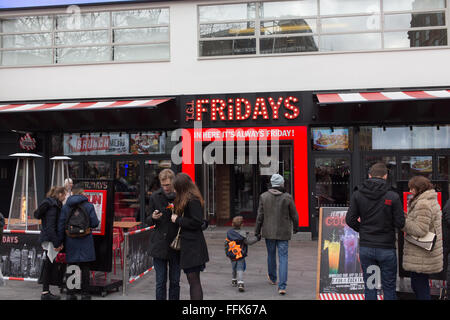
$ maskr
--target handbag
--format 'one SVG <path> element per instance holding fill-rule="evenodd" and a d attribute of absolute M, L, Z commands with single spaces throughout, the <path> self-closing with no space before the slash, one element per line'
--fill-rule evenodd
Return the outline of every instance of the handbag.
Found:
<path fill-rule="evenodd" d="M 181 227 L 179 227 L 178 231 L 176 236 L 169 246 L 171 248 L 174 250 L 179 251 L 181 247 L 181 240 L 180 235 Z M 184 215 L 184 211 L 182 214 L 182 218 Z"/>
<path fill-rule="evenodd" d="M 178 232 L 176 236 L 172 242 L 172 243 L 168 246 L 174 250 L 179 251 L 181 247 L 180 235 L 181 227 L 179 227 Z"/>
<path fill-rule="evenodd" d="M 406 234 L 405 240 L 415 245 L 428 251 L 432 251 L 434 247 L 436 240 L 437 237 L 435 233 L 429 232 L 423 237 L 418 237 Z"/>

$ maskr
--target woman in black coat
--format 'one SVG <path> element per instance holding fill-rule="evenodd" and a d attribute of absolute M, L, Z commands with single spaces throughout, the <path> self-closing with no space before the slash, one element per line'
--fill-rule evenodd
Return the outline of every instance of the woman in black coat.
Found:
<path fill-rule="evenodd" d="M 64 187 L 54 187 L 47 193 L 46 197 L 41 204 L 39 208 L 36 212 L 35 217 L 42 220 L 41 225 L 42 226 L 40 236 L 40 244 L 47 248 L 45 258 L 43 264 L 42 274 L 43 288 L 41 296 L 41 300 L 59 300 L 60 297 L 51 293 L 49 289 L 49 285 L 52 269 L 52 263 L 48 256 L 47 250 L 53 250 L 57 252 L 62 251 L 62 244 L 60 247 L 57 236 L 57 222 L 59 218 L 63 201 L 64 201 L 66 193 Z"/>
<path fill-rule="evenodd" d="M 203 217 L 203 207 L 204 201 L 198 188 L 187 174 L 183 173 L 178 173 L 174 181 L 174 187 L 176 194 L 174 205 L 175 211 L 171 218 L 172 222 L 181 228 L 180 236 L 181 240 L 180 259 L 180 265 L 187 277 L 190 287 L 190 294 L 191 300 L 203 300 L 203 293 L 200 278 L 200 272 L 204 270 L 206 264 L 209 260 L 207 245 L 202 231 Z"/>
<path fill-rule="evenodd" d="M 446 292 L 446 299 L 449 300 L 450 298 L 450 270 L 449 266 L 450 258 L 450 198 L 446 203 L 442 211 L 442 223 L 443 243 L 444 257 L 444 261 L 446 264 L 443 269 L 447 269 L 446 280 L 447 285 Z"/>

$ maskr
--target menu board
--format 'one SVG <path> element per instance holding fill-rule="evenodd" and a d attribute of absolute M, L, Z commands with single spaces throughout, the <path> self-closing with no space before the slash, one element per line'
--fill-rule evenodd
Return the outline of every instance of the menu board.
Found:
<path fill-rule="evenodd" d="M 130 136 L 130 150 L 132 154 L 159 154 L 164 153 L 165 149 L 165 133 L 155 132 L 144 132 L 146 133 L 132 134 Z"/>
<path fill-rule="evenodd" d="M 349 150 L 349 133 L 348 129 L 324 129 L 312 129 L 313 141 L 313 150 Z"/>
<path fill-rule="evenodd" d="M 85 190 L 84 192 L 90 203 L 94 206 L 97 217 L 99 221 L 99 225 L 94 229 L 92 231 L 93 234 L 101 235 L 105 235 L 106 214 L 107 190 Z"/>
<path fill-rule="evenodd" d="M 64 155 L 100 155 L 123 154 L 129 154 L 129 138 L 128 134 L 112 133 L 105 134 L 95 133 L 81 135 L 79 134 L 64 134 Z"/>
<path fill-rule="evenodd" d="M 351 295 L 360 294 L 364 294 L 364 289 L 363 274 L 360 266 L 359 257 L 359 234 L 352 229 L 345 223 L 345 219 L 348 207 L 322 207 L 320 210 L 319 235 L 318 256 L 317 281 L 316 293 L 318 299 L 322 300 L 326 294 L 338 294 L 344 299 L 352 299 Z"/>
<path fill-rule="evenodd" d="M 430 156 L 419 156 L 417 157 L 411 157 L 411 161 L 410 164 L 412 173 L 418 174 L 425 173 L 431 173 L 432 171 L 432 157 Z"/>

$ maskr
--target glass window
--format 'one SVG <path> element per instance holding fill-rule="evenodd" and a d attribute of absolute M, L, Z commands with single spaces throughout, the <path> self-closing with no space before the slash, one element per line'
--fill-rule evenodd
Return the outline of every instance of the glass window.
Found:
<path fill-rule="evenodd" d="M 347 158 L 337 158 L 322 157 L 314 159 L 315 181 L 315 196 L 318 201 L 318 206 L 341 207 L 345 207 L 349 205 L 350 197 L 350 160 Z"/>
<path fill-rule="evenodd" d="M 386 30 L 399 29 L 405 29 L 419 27 L 441 26 L 445 26 L 445 12 L 439 12 L 435 13 L 424 13 L 416 14 L 410 13 L 402 14 L 384 15 L 384 27 Z"/>
<path fill-rule="evenodd" d="M 317 0 L 304 0 L 302 1 L 289 1 L 269 2 L 261 3 L 260 10 L 260 17 L 263 19 L 283 18 L 283 19 L 291 17 L 302 16 L 310 16 L 317 15 Z"/>
<path fill-rule="evenodd" d="M 234 40 L 229 40 L 207 41 L 200 41 L 200 56 L 218 56 L 235 55 L 239 55 L 256 54 L 256 39 L 238 39 Z"/>
<path fill-rule="evenodd" d="M 52 17 L 48 16 L 23 16 L 25 17 L 7 18 L 3 18 L 0 20 L 1 24 L 1 29 L 3 33 L 19 33 L 48 31 L 52 30 L 52 25 L 53 21 Z"/>
<path fill-rule="evenodd" d="M 45 65 L 52 64 L 53 60 L 52 49 L 37 49 L 33 50 L 25 50 L 3 51 L 2 53 L 1 60 L 1 64 L 6 66 L 21 65 Z"/>
<path fill-rule="evenodd" d="M 85 178 L 92 179 L 106 179 L 111 177 L 111 167 L 110 162 L 102 161 L 85 161 L 84 164 L 84 174 Z"/>
<path fill-rule="evenodd" d="M 151 28 L 129 29 L 118 29 L 114 30 L 114 43 L 139 42 L 165 42 L 169 41 L 169 27 L 157 27 L 155 28 Z"/>
<path fill-rule="evenodd" d="M 79 161 L 68 161 L 69 175 L 72 179 L 79 178 L 81 178 L 82 177 L 81 172 L 81 162 Z"/>
<path fill-rule="evenodd" d="M 381 33 L 362 33 L 360 34 L 354 34 L 332 35 L 325 35 L 321 36 L 320 40 L 320 51 L 328 52 L 337 51 L 347 51 L 370 50 L 374 50 L 381 49 Z"/>
<path fill-rule="evenodd" d="M 394 0 L 396 1 L 390 0 L 383 0 L 383 11 L 405 11 L 416 10 L 441 9 L 446 8 L 446 0 Z"/>
<path fill-rule="evenodd" d="M 162 60 L 169 59 L 170 56 L 169 51 L 169 44 L 150 44 L 146 45 L 138 45 L 118 46 L 114 46 L 114 60 L 119 61 L 138 61 L 151 59 L 152 60 Z"/>
<path fill-rule="evenodd" d="M 81 29 L 104 28 L 108 28 L 110 25 L 110 16 L 108 12 L 93 12 L 89 13 L 78 13 L 67 15 L 61 15 L 56 17 L 56 26 L 57 30 L 70 30 Z"/>
<path fill-rule="evenodd" d="M 240 36 L 255 36 L 255 22 L 245 22 L 241 23 L 235 22 L 237 23 L 220 23 L 204 24 L 200 25 L 200 37 L 203 38 L 233 37 Z"/>
<path fill-rule="evenodd" d="M 93 44 L 102 44 L 109 43 L 109 36 L 108 31 L 102 31 L 91 31 L 69 32 L 60 32 L 56 33 L 55 37 L 56 45 L 59 46 L 84 45 Z"/>
<path fill-rule="evenodd" d="M 112 12 L 114 27 L 141 27 L 153 25 L 169 25 L 169 8 L 159 8 L 161 9 L 139 10 Z"/>
<path fill-rule="evenodd" d="M 350 142 L 352 138 L 348 136 L 352 133 L 348 128 L 313 128 L 312 131 L 312 142 L 313 150 L 350 150 Z"/>
<path fill-rule="evenodd" d="M 165 153 L 166 137 L 166 133 L 156 132 L 144 132 L 142 133 L 130 134 L 130 152 L 133 154 L 161 154 Z"/>
<path fill-rule="evenodd" d="M 349 14 L 366 13 L 373 13 L 380 12 L 380 0 L 320 0 L 320 14 L 323 15 Z"/>
<path fill-rule="evenodd" d="M 140 191 L 139 176 L 140 168 L 139 161 L 117 161 L 115 165 L 115 177 L 114 182 L 115 188 L 114 211 L 115 219 L 120 220 L 124 218 L 133 218 L 137 221 L 140 221 Z"/>
<path fill-rule="evenodd" d="M 99 47 L 89 47 L 67 48 L 61 48 L 56 50 L 56 63 L 72 63 L 95 62 L 105 62 L 111 60 L 111 47 L 107 46 L 103 46 Z"/>
<path fill-rule="evenodd" d="M 260 50 L 261 54 L 282 53 L 297 52 L 301 52 L 318 51 L 318 38 L 311 36 L 303 36 L 301 37 L 286 37 L 268 38 L 264 38 L 260 40 Z"/>
<path fill-rule="evenodd" d="M 377 30 L 381 29 L 380 28 L 380 15 L 373 15 L 371 16 L 343 17 L 321 19 L 322 31 L 325 33 L 338 32 L 368 31 Z"/>
<path fill-rule="evenodd" d="M 201 23 L 206 22 L 220 21 L 237 20 L 248 20 L 255 19 L 256 5 L 255 3 L 244 3 L 240 4 L 215 5 L 199 6 L 199 20 Z"/>
<path fill-rule="evenodd" d="M 261 35 L 287 34 L 304 33 L 317 33 L 317 26 L 316 19 L 292 19 L 290 20 L 274 20 L 261 22 Z"/>
<path fill-rule="evenodd" d="M 433 165 L 432 156 L 401 156 L 401 176 L 402 180 L 408 180 L 414 176 L 421 175 L 426 177 L 431 180 L 433 172 Z"/>
<path fill-rule="evenodd" d="M 412 128 L 408 127 L 385 127 L 384 129 L 379 127 L 362 127 L 360 133 L 360 145 L 363 150 L 390 150 L 429 149 L 443 149 L 450 148 L 450 126 L 438 126 L 413 126 Z"/>
<path fill-rule="evenodd" d="M 10 35 L 6 35 L 1 37 L 2 48 L 25 48 L 42 47 L 51 46 L 52 42 L 51 33 L 39 33 L 37 34 L 30 34 Z"/>

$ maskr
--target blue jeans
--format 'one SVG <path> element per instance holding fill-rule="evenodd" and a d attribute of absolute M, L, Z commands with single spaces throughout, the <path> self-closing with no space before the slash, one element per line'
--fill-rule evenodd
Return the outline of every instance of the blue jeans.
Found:
<path fill-rule="evenodd" d="M 153 262 L 155 270 L 156 276 L 156 300 L 167 300 L 167 277 L 169 274 L 169 300 L 180 300 L 180 284 L 179 286 L 181 270 L 179 262 L 176 257 L 172 257 L 168 260 L 166 260 L 155 258 L 153 258 Z"/>
<path fill-rule="evenodd" d="M 416 296 L 417 301 L 418 300 L 431 300 L 429 281 L 429 275 L 427 274 L 411 272 L 410 276 L 411 280 L 411 286 Z"/>
<path fill-rule="evenodd" d="M 279 240 L 265 239 L 268 257 L 267 259 L 268 267 L 268 274 L 271 281 L 276 282 L 277 280 L 277 269 L 276 252 L 278 248 L 279 267 L 278 271 L 279 277 L 278 288 L 285 291 L 287 282 L 288 274 L 288 240 Z"/>
<path fill-rule="evenodd" d="M 368 272 L 368 268 L 371 266 L 378 266 L 380 271 L 381 284 L 383 291 L 384 300 L 397 300 L 396 291 L 397 267 L 397 258 L 396 249 L 373 248 L 367 247 L 360 247 L 359 252 L 360 261 L 363 272 L 363 276 L 365 288 L 365 300 L 377 300 L 377 289 L 370 286 L 375 282 L 372 281 L 374 273 L 373 271 Z"/>

